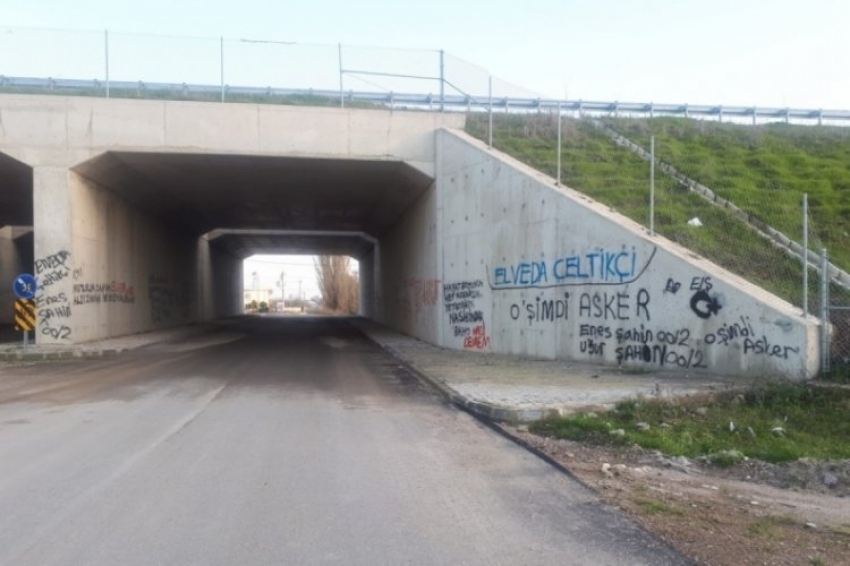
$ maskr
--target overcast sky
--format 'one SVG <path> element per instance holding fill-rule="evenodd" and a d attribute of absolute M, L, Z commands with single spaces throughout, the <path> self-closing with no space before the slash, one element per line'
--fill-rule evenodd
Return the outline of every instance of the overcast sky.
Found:
<path fill-rule="evenodd" d="M 118 32 L 271 40 L 302 43 L 383 46 L 448 52 L 448 77 L 462 83 L 484 85 L 486 75 L 458 60 L 466 60 L 531 93 L 573 99 L 850 109 L 850 77 L 845 60 L 850 52 L 850 3 L 843 0 L 642 0 L 638 1 L 570 0 L 405 1 L 329 0 L 314 2 L 275 0 L 147 0 L 143 2 L 115 0 L 1 0 L 0 25 L 112 31 L 114 73 L 124 78 L 155 80 L 146 69 L 144 52 L 158 74 L 169 75 L 170 67 L 181 67 L 175 75 L 191 77 L 196 70 L 212 83 L 219 79 L 218 46 L 215 41 L 203 46 L 204 62 L 187 43 L 139 40 L 134 48 Z M 286 77 L 285 50 L 323 70 L 323 83 L 337 80 L 336 49 L 316 50 L 310 55 L 297 46 L 243 44 L 230 44 L 228 83 L 250 82 L 257 58 L 269 62 L 260 83 Z M 21 55 L 35 66 L 38 50 L 77 55 L 54 36 L 26 49 L 24 54 L 1 41 L 0 74 L 17 74 Z M 438 73 L 437 58 L 424 53 L 390 65 L 419 72 L 424 67 Z M 91 46 L 89 76 L 101 71 L 102 48 Z M 366 91 L 370 84 L 350 76 L 345 87 Z M 352 48 L 346 67 L 364 62 Z M 164 57 L 160 50 L 167 42 L 172 55 Z M 389 85 L 376 78 L 377 88 Z M 181 58 L 178 48 L 185 48 L 187 55 Z M 396 57 L 386 52 L 385 61 Z"/>
<path fill-rule="evenodd" d="M 343 44 L 343 68 L 432 76 L 439 75 L 439 50 L 445 50 L 445 75 L 457 89 L 474 94 L 486 92 L 488 75 L 495 75 L 495 93 L 589 100 L 850 109 L 850 75 L 847 58 L 850 53 L 850 3 L 845 0 L 664 0 L 616 1 L 594 0 L 381 1 L 191 0 L 3 0 L 0 15 L 0 75 L 99 79 L 105 76 L 104 30 L 108 29 L 110 79 L 218 84 L 223 66 L 226 84 L 328 88 L 339 87 L 339 43 Z M 287 294 L 295 292 L 300 278 L 309 297 L 316 292 L 311 258 L 288 256 L 245 263 L 246 288 L 252 288 L 251 272 L 259 272 L 262 287 L 271 288 L 284 270 L 287 274 Z M 344 75 L 344 89 L 420 92 L 436 92 L 435 83 L 351 74 Z M 90 30 L 86 33 L 58 33 L 19 28 L 56 28 Z M 222 66 L 220 37 L 226 38 Z M 196 39 L 180 40 L 161 36 L 189 36 Z M 384 46 L 389 49 L 366 49 L 355 46 Z"/>

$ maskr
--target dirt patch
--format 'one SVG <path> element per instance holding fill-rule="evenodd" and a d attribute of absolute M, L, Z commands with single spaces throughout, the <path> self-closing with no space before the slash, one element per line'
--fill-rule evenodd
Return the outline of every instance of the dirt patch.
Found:
<path fill-rule="evenodd" d="M 728 468 L 720 468 L 703 461 L 664 457 L 659 453 L 636 447 L 607 447 L 587 445 L 573 441 L 544 438 L 530 433 L 523 427 L 503 426 L 505 431 L 527 445 L 548 455 L 610 503 L 636 519 L 650 531 L 699 563 L 709 565 L 850 565 L 850 462 L 823 462 L 803 460 L 783 465 L 768 464 L 749 460 Z"/>

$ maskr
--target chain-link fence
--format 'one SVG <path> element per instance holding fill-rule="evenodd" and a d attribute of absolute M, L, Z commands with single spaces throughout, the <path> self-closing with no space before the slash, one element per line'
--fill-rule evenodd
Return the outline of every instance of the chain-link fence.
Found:
<path fill-rule="evenodd" d="M 101 31 L 79 31 L 0 27 L 0 90 L 12 91 L 43 90 L 45 85 L 56 90 L 73 89 L 74 94 L 116 97 L 177 98 L 199 100 L 287 102 L 282 97 L 294 98 L 311 96 L 312 100 L 304 102 L 345 105 L 357 102 L 354 93 L 370 93 L 361 99 L 376 101 L 383 105 L 440 108 L 445 100 L 452 99 L 455 110 L 460 106 L 472 111 L 487 110 L 491 99 L 506 100 L 512 97 L 539 98 L 537 94 L 493 77 L 483 68 L 441 51 L 343 45 L 313 44 L 261 39 L 187 37 Z"/>

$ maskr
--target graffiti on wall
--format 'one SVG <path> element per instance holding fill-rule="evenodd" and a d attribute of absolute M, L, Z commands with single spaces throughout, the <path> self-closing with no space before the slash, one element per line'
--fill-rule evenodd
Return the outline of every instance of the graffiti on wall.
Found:
<path fill-rule="evenodd" d="M 467 349 L 488 349 L 490 344 L 490 338 L 487 334 L 483 311 L 479 308 L 478 304 L 482 297 L 482 291 L 485 285 L 480 279 L 470 281 L 461 281 L 443 284 L 443 303 L 455 338 L 463 337 L 463 347 Z"/>
<path fill-rule="evenodd" d="M 71 317 L 71 305 L 66 292 L 58 289 L 56 284 L 68 278 L 72 272 L 69 263 L 71 253 L 65 250 L 61 250 L 57 252 L 35 260 L 34 264 L 38 290 L 35 298 L 39 331 L 42 335 L 51 337 L 57 340 L 67 340 L 71 338 L 72 330 L 65 322 Z"/>
<path fill-rule="evenodd" d="M 148 296 L 150 307 L 150 314 L 152 323 L 162 323 L 175 318 L 187 318 L 189 314 L 190 300 L 186 290 L 166 276 L 156 275 L 149 275 L 148 280 Z"/>
<path fill-rule="evenodd" d="M 109 283 L 73 283 L 73 299 L 74 305 L 80 305 L 110 303 L 135 303 L 135 297 L 134 287 L 122 281 L 113 281 Z"/>
<path fill-rule="evenodd" d="M 574 332 L 578 354 L 589 358 L 615 360 L 619 364 L 646 364 L 662 368 L 707 369 L 711 359 L 717 359 L 717 348 L 730 348 L 743 357 L 757 356 L 787 360 L 800 355 L 801 347 L 770 339 L 767 333 L 757 333 L 749 317 L 741 315 L 737 321 L 726 318 L 727 298 L 712 277 L 703 273 L 680 279 L 674 276 L 660 278 L 662 285 L 642 279 L 656 254 L 657 248 L 622 247 L 615 250 L 599 248 L 587 252 L 544 261 L 518 261 L 501 265 L 487 271 L 490 290 L 511 295 L 517 291 L 533 291 L 532 297 L 522 296 L 512 301 L 503 301 L 502 320 L 528 327 L 544 329 L 559 326 Z M 459 313 L 452 322 L 456 335 L 468 336 L 472 331 L 462 320 L 469 317 L 474 323 L 482 311 L 462 298 L 446 306 L 448 313 L 452 307 Z M 680 322 L 670 324 L 669 313 L 679 313 L 672 319 Z M 562 287 L 587 287 L 567 292 Z M 692 315 L 694 323 L 686 321 Z"/>
<path fill-rule="evenodd" d="M 488 273 L 490 287 L 494 290 L 503 290 L 588 285 L 623 285 L 636 281 L 647 270 L 655 255 L 657 250 L 654 246 L 649 254 L 643 255 L 636 247 L 624 248 L 616 251 L 603 248 L 597 248 L 584 253 L 560 257 L 554 260 L 520 261 L 507 265 L 496 266 Z"/>

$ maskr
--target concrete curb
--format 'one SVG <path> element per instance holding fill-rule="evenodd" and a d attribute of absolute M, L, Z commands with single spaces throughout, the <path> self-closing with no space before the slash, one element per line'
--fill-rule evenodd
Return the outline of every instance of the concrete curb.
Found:
<path fill-rule="evenodd" d="M 561 416 L 561 411 L 556 408 L 530 409 L 523 409 L 473 400 L 457 391 L 441 380 L 429 375 L 391 346 L 378 340 L 366 329 L 352 321 L 352 325 L 362 332 L 368 339 L 387 353 L 393 360 L 402 365 L 421 380 L 434 388 L 444 396 L 449 402 L 474 415 L 493 421 L 513 423 L 524 422 L 531 422 L 547 418 Z"/>
<path fill-rule="evenodd" d="M 112 348 L 86 350 L 80 349 L 52 350 L 50 351 L 38 350 L 31 348 L 25 351 L 21 348 L 12 350 L 0 351 L 0 361 L 13 362 L 59 361 L 75 359 L 99 359 L 107 357 L 111 357 L 129 349 L 129 348 L 120 349 Z"/>

